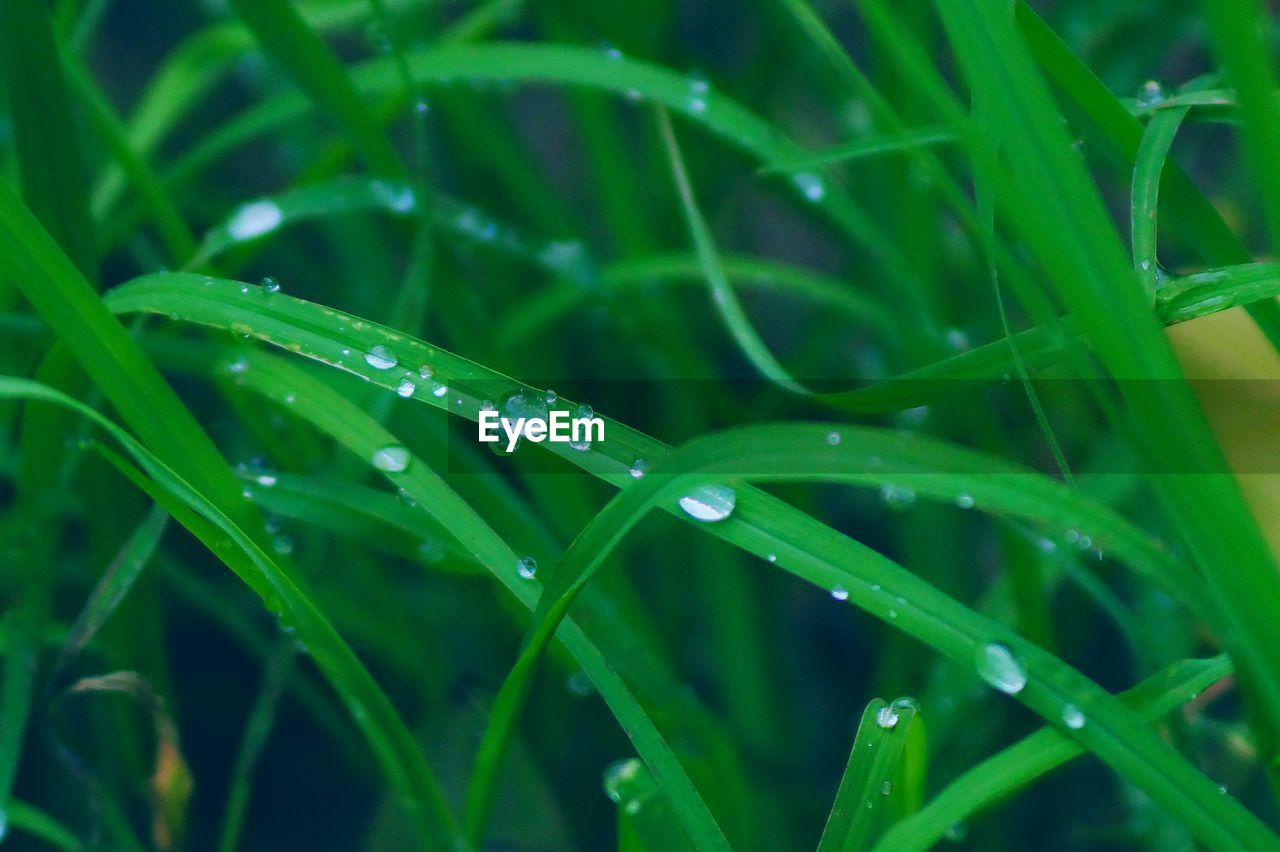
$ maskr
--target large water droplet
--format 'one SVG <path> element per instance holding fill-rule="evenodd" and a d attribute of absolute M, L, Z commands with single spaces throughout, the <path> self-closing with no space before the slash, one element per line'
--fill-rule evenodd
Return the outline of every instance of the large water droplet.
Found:
<path fill-rule="evenodd" d="M 694 519 L 705 522 L 715 522 L 724 520 L 730 516 L 736 504 L 736 494 L 733 489 L 723 485 L 710 484 L 697 487 L 689 495 L 679 498 L 679 506 L 687 514 Z"/>
<path fill-rule="evenodd" d="M 416 385 L 410 378 L 406 377 L 401 380 L 398 384 L 396 390 L 397 395 L 403 398 L 407 398 L 412 397 L 416 389 Z"/>
<path fill-rule="evenodd" d="M 846 601 L 849 596 L 849 592 L 847 588 L 840 584 L 838 584 L 831 589 L 830 594 L 832 598 L 838 601 Z"/>
<path fill-rule="evenodd" d="M 520 558 L 517 562 L 517 571 L 520 577 L 524 579 L 534 579 L 537 571 L 537 563 L 535 559 L 528 556 Z"/>
<path fill-rule="evenodd" d="M 1010 695 L 1020 692 L 1027 684 L 1027 672 L 1022 663 L 1008 646 L 994 642 L 981 645 L 976 654 L 975 661 L 977 672 L 982 679 L 996 689 Z"/>
<path fill-rule="evenodd" d="M 891 731 L 895 728 L 899 720 L 899 715 L 896 709 L 891 705 L 887 705 L 878 709 L 875 719 L 877 726 L 884 730 Z"/>
<path fill-rule="evenodd" d="M 364 357 L 366 362 L 371 366 L 379 370 L 387 370 L 396 367 L 398 363 L 398 357 L 387 346 L 379 344 L 374 346 L 366 352 Z"/>
<path fill-rule="evenodd" d="M 969 509 L 973 508 L 975 504 L 975 500 L 972 495 L 965 493 L 961 493 L 954 499 L 957 506 L 963 509 Z"/>
<path fill-rule="evenodd" d="M 384 472 L 396 473 L 404 471 L 409 465 L 411 456 L 407 448 L 401 445 L 393 445 L 383 446 L 375 451 L 372 457 L 372 465 L 377 469 Z"/>
<path fill-rule="evenodd" d="M 240 241 L 256 238 L 274 230 L 281 224 L 283 217 L 281 209 L 275 202 L 263 199 L 240 207 L 227 224 L 228 232 L 233 239 Z"/>
<path fill-rule="evenodd" d="M 267 276 L 262 279 L 260 285 L 265 295 L 270 295 L 281 292 L 281 285 L 277 279 L 273 277 Z"/>
<path fill-rule="evenodd" d="M 433 397 L 438 398 L 444 398 L 448 393 L 447 385 L 441 382 L 436 382 L 432 384 L 431 392 Z"/>
<path fill-rule="evenodd" d="M 629 473 L 632 478 L 639 479 L 645 475 L 647 468 L 647 462 L 642 458 L 638 458 L 634 460 L 629 469 Z"/>
<path fill-rule="evenodd" d="M 585 425 L 579 428 L 579 440 L 571 440 L 567 443 L 575 451 L 586 451 L 590 449 L 591 445 L 590 435 L 591 429 Z M 580 403 L 572 410 L 572 420 L 577 421 L 586 421 L 594 417 L 594 410 L 589 404 Z"/>

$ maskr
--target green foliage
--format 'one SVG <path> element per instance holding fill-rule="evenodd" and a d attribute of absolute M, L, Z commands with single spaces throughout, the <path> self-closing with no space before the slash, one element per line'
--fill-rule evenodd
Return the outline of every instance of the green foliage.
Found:
<path fill-rule="evenodd" d="M 923 850 L 953 840 L 979 848 L 1280 848 L 1274 794 L 1280 770 L 1280 584 L 1266 504 L 1242 491 L 1165 329 L 1242 306 L 1271 345 L 1280 345 L 1279 121 L 1267 13 L 1244 0 L 1167 10 L 1072 3 L 1043 19 L 1024 2 L 766 3 L 737 8 L 627 0 L 603 13 L 570 3 L 281 0 L 172 5 L 144 21 L 126 4 L 8 0 L 0 45 L 0 835 L 62 849 L 286 848 Z M 474 427 L 485 409 L 586 412 L 604 422 L 604 439 L 485 452 Z M 1186 59 L 1220 57 L 1221 73 Z"/>

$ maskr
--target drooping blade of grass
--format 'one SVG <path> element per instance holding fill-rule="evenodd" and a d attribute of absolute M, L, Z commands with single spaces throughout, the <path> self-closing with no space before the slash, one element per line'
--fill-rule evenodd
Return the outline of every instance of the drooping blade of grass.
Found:
<path fill-rule="evenodd" d="M 793 173 L 849 162 L 853 160 L 901 151 L 910 148 L 947 143 L 955 140 L 954 134 L 943 128 L 929 127 L 898 132 L 872 135 L 787 161 L 778 162 L 762 166 L 759 170 L 760 174 Z"/>
<path fill-rule="evenodd" d="M 1274 300 L 1280 293 L 1280 265 L 1273 263 L 1255 263 L 1209 270 L 1173 279 L 1156 292 L 1157 309 L 1165 323 L 1183 322 L 1237 306 L 1254 304 L 1264 300 Z"/>
<path fill-rule="evenodd" d="M 809 391 L 796 381 L 773 355 L 748 318 L 722 267 L 713 236 L 697 204 L 668 114 L 659 106 L 657 113 L 659 128 L 683 210 L 685 220 L 696 250 L 703 274 L 710 288 L 713 304 L 742 352 L 762 376 L 788 392 L 807 395 Z"/>
<path fill-rule="evenodd" d="M 0 49 L 8 91 L 8 106 L 21 181 L 23 200 L 88 280 L 97 280 L 97 250 L 88 208 L 88 178 L 71 109 L 71 100 L 63 74 L 47 5 L 39 0 L 12 0 L 5 5 L 5 24 L 0 30 Z"/>
<path fill-rule="evenodd" d="M 600 693 L 662 787 L 685 831 L 699 848 L 728 849 L 728 843 L 683 768 L 634 695 L 584 633 L 574 625 L 560 635 Z M 397 447 L 408 453 L 393 435 L 335 390 L 297 367 L 262 353 L 246 353 L 233 363 L 244 386 L 286 406 L 361 458 L 374 461 L 387 447 Z M 533 609 L 538 596 L 537 584 L 519 576 L 517 555 L 464 500 L 421 460 L 407 458 L 403 470 L 382 470 L 383 474 L 450 529 L 454 536 L 526 607 Z M 484 820 L 477 821 L 469 809 L 467 823 L 468 834 L 479 846 Z"/>
<path fill-rule="evenodd" d="M 984 0 L 974 6 L 944 0 L 938 5 L 955 51 L 972 86 L 985 92 L 998 134 L 1020 142 L 1009 149 L 1010 180 L 1000 188 L 1014 227 L 1021 230 L 1105 367 L 1116 380 L 1141 433 L 1133 432 L 1141 455 L 1164 460 L 1181 473 L 1152 477 L 1151 483 L 1190 549 L 1229 621 L 1224 639 L 1249 692 L 1252 712 L 1258 715 L 1268 764 L 1272 761 L 1280 728 L 1280 619 L 1274 618 L 1273 601 L 1280 599 L 1280 575 L 1234 480 L 1230 477 L 1221 451 L 1136 280 L 1100 196 L 1066 136 L 1047 89 L 1002 3 Z M 1209 475 L 1188 475 L 1185 471 L 1220 471 Z"/>
<path fill-rule="evenodd" d="M 290 624 L 345 703 L 359 729 L 366 736 L 393 789 L 414 805 L 411 810 L 424 841 L 443 849 L 463 848 L 436 780 L 415 741 L 371 676 L 319 611 L 264 550 L 229 517 L 164 462 L 116 424 L 81 403 L 57 391 L 24 379 L 0 377 L 0 397 L 45 401 L 76 412 L 98 426 L 128 453 L 141 471 L 103 447 L 103 452 L 129 480 L 149 495 L 231 569 L 274 611 Z"/>
<path fill-rule="evenodd" d="M 883 811 L 880 807 L 892 792 L 892 782 L 919 708 L 914 701 L 896 701 L 891 705 L 881 699 L 874 699 L 865 709 L 818 848 L 818 852 L 856 852 L 869 846 L 877 823 Z"/>
<path fill-rule="evenodd" d="M 1159 269 L 1157 254 L 1157 225 L 1158 199 L 1161 177 L 1175 136 L 1187 112 L 1186 108 L 1158 112 L 1151 118 L 1136 155 L 1131 195 L 1131 241 L 1134 267 L 1147 295 L 1154 300 L 1157 296 Z"/>
<path fill-rule="evenodd" d="M 953 781 L 921 810 L 887 830 L 875 848 L 877 852 L 913 852 L 930 849 L 944 838 L 949 829 L 991 804 L 1017 791 L 1047 773 L 1086 752 L 1079 744 L 1056 728 L 1046 728 L 1024 738 L 970 769 Z M 1117 697 L 1146 722 L 1154 722 L 1232 672 L 1228 658 L 1221 656 L 1213 659 L 1178 661 Z"/>
<path fill-rule="evenodd" d="M 77 852 L 85 847 L 84 842 L 52 816 L 33 806 L 19 800 L 10 800 L 7 812 L 7 823 L 0 825 L 0 829 L 14 830 L 20 829 L 45 842 L 54 848 L 71 852 Z"/>
<path fill-rule="evenodd" d="M 1127 170 L 1135 161 L 1143 133 L 1142 125 L 1092 72 L 1023 0 L 1017 0 L 1014 7 L 1017 24 L 1037 62 L 1089 120 L 1104 150 L 1114 153 Z M 1207 264 L 1214 267 L 1246 263 L 1251 260 L 1250 253 L 1191 179 L 1175 162 L 1168 162 L 1163 174 L 1161 198 L 1164 220 L 1175 223 Z M 1280 305 L 1270 302 L 1260 302 L 1247 308 L 1251 317 L 1275 348 L 1280 349 Z"/>
<path fill-rule="evenodd" d="M 129 592 L 154 553 L 167 525 L 168 515 L 157 505 L 144 519 L 130 536 L 101 577 L 75 622 L 54 666 L 50 678 L 51 682 L 84 647 L 111 616 Z"/>
<path fill-rule="evenodd" d="M 402 176 L 405 170 L 398 154 L 354 87 L 343 64 L 287 0 L 229 0 L 231 6 L 271 58 L 277 62 L 322 110 L 330 115 L 350 137 L 355 147 L 373 170 L 387 176 Z"/>

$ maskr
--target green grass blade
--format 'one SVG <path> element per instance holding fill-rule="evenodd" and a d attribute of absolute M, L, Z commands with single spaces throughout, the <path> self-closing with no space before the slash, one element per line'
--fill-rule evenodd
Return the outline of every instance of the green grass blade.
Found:
<path fill-rule="evenodd" d="M 929 849 L 944 839 L 950 828 L 1085 752 L 1079 744 L 1057 729 L 1046 728 L 1026 737 L 970 769 L 937 794 L 920 812 L 891 827 L 876 845 L 877 852 L 912 852 Z M 1176 662 L 1119 696 L 1144 722 L 1156 721 L 1230 673 L 1230 662 L 1224 656 L 1206 660 L 1189 660 Z"/>
<path fill-rule="evenodd" d="M 788 161 L 769 164 L 758 169 L 761 174 L 793 173 L 840 164 L 844 164 L 854 160 L 898 152 L 917 147 L 943 144 L 955 141 L 954 133 L 942 128 L 929 127 L 898 132 L 872 135 L 816 152 Z"/>
<path fill-rule="evenodd" d="M 84 849 L 85 845 L 74 833 L 50 815 L 22 801 L 11 800 L 7 812 L 8 824 L 0 824 L 0 837 L 4 837 L 3 830 L 19 829 L 43 841 L 53 848 L 73 852 Z"/>
<path fill-rule="evenodd" d="M 1280 265 L 1269 263 L 1255 263 L 1215 269 L 1173 279 L 1156 292 L 1157 309 L 1166 324 L 1186 321 L 1238 306 L 1246 306 L 1266 300 L 1274 300 L 1280 293 Z"/>
<path fill-rule="evenodd" d="M 285 0 L 230 0 L 230 5 L 262 46 L 265 52 L 283 68 L 319 107 L 336 121 L 350 137 L 355 147 L 373 170 L 387 176 L 401 176 L 406 172 L 398 154 L 347 76 L 346 68 L 294 7 Z"/>
<path fill-rule="evenodd" d="M 899 699 L 890 704 L 881 699 L 874 699 L 865 709 L 819 845 L 818 852 L 855 852 L 869 847 L 877 824 L 893 791 L 893 782 L 919 709 L 912 699 Z"/>
<path fill-rule="evenodd" d="M 1149 123 L 1136 155 L 1131 197 L 1131 239 L 1134 266 L 1144 290 L 1153 299 L 1157 296 L 1159 269 L 1157 254 L 1157 227 L 1158 195 L 1163 171 L 1175 136 L 1187 112 L 1186 108 L 1159 112 Z"/>
<path fill-rule="evenodd" d="M 6 4 L 5 25 L 0 32 L 0 52 L 9 93 L 8 101 L 24 201 L 77 267 L 91 281 L 97 278 L 97 249 L 88 207 L 88 178 L 71 109 L 71 101 L 59 56 L 47 6 L 39 0 L 13 0 Z"/>

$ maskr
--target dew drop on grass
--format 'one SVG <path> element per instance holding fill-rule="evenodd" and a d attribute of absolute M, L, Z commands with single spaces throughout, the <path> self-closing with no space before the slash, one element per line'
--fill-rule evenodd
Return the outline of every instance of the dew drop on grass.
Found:
<path fill-rule="evenodd" d="M 842 440 L 842 436 L 837 432 L 830 432 L 827 436 L 826 440 L 829 445 L 836 446 L 840 444 Z"/>
<path fill-rule="evenodd" d="M 973 508 L 975 504 L 975 500 L 972 495 L 965 493 L 961 493 L 954 499 L 957 506 L 963 509 L 969 509 Z"/>
<path fill-rule="evenodd" d="M 992 687 L 1006 694 L 1013 695 L 1021 691 L 1027 683 L 1027 673 L 1025 667 L 1009 647 L 1001 643 L 991 642 L 979 647 L 975 657 L 976 670 L 981 678 Z"/>
<path fill-rule="evenodd" d="M 887 796 L 891 794 L 893 790 L 893 783 L 889 780 L 884 780 L 880 787 L 880 792 L 882 796 Z"/>
<path fill-rule="evenodd" d="M 391 473 L 403 472 L 409 465 L 411 456 L 407 448 L 401 445 L 392 444 L 382 447 L 375 451 L 371 460 L 373 466 L 378 470 Z"/>
<path fill-rule="evenodd" d="M 821 177 L 813 173 L 803 172 L 795 175 L 792 179 L 795 185 L 807 201 L 815 204 L 820 202 L 826 197 L 826 186 Z"/>
<path fill-rule="evenodd" d="M 436 398 L 444 398 L 448 393 L 447 385 L 441 382 L 433 382 L 431 390 L 432 396 Z"/>
<path fill-rule="evenodd" d="M 887 705 L 878 709 L 875 719 L 877 726 L 882 729 L 888 731 L 894 730 L 899 720 L 899 715 L 896 709 L 891 705 Z"/>
<path fill-rule="evenodd" d="M 880 490 L 881 500 L 889 507 L 895 509 L 908 509 L 916 503 L 916 495 L 913 489 L 893 483 L 885 483 Z"/>
<path fill-rule="evenodd" d="M 1137 103 L 1140 108 L 1147 109 L 1153 108 L 1162 102 L 1166 96 L 1164 87 L 1157 80 L 1147 80 L 1139 89 L 1137 96 Z"/>
<path fill-rule="evenodd" d="M 585 671 L 579 670 L 570 675 L 566 682 L 566 686 L 569 692 L 576 697 L 580 698 L 584 698 L 590 695 L 593 690 L 593 685 L 589 677 Z"/>
<path fill-rule="evenodd" d="M 544 397 L 533 390 L 520 388 L 507 393 L 501 400 L 500 409 L 502 416 L 511 420 L 537 418 L 545 420 L 548 416 L 548 407 Z"/>
<path fill-rule="evenodd" d="M 1068 703 L 1063 706 L 1061 712 L 1062 723 L 1069 729 L 1074 730 L 1079 730 L 1085 725 L 1086 719 L 1084 714 L 1076 705 Z"/>
<path fill-rule="evenodd" d="M 558 399 L 557 393 L 551 389 L 546 389 L 544 397 L 545 401 L 548 406 L 554 405 Z"/>
<path fill-rule="evenodd" d="M 428 365 L 424 364 L 419 367 L 418 372 L 419 376 L 424 382 L 432 380 L 434 376 L 434 370 Z"/>
<path fill-rule="evenodd" d="M 443 561 L 445 554 L 445 548 L 439 541 L 432 539 L 426 539 L 418 546 L 418 555 L 421 560 L 428 564 L 437 564 Z"/>
<path fill-rule="evenodd" d="M 398 365 L 398 357 L 385 345 L 379 344 L 374 346 L 366 352 L 364 357 L 366 362 L 375 369 L 382 370 L 387 370 L 392 369 Z"/>
<path fill-rule="evenodd" d="M 846 601 L 849 596 L 848 590 L 842 585 L 838 584 L 831 589 L 830 594 L 832 598 L 838 601 Z"/>
<path fill-rule="evenodd" d="M 645 475 L 647 468 L 647 462 L 642 458 L 638 458 L 634 460 L 629 469 L 629 473 L 632 478 L 639 479 Z"/>
<path fill-rule="evenodd" d="M 707 79 L 700 74 L 692 74 L 689 78 L 689 87 L 690 95 L 688 103 L 689 109 L 695 113 L 704 113 L 708 107 L 707 99 L 710 89 L 710 85 Z"/>
<path fill-rule="evenodd" d="M 416 385 L 410 378 L 406 377 L 399 382 L 396 388 L 396 394 L 402 398 L 407 398 L 412 397 L 416 389 Z"/>
<path fill-rule="evenodd" d="M 264 199 L 240 207 L 233 216 L 227 226 L 228 233 L 236 242 L 252 239 L 273 231 L 281 224 L 283 217 L 281 209 L 275 202 Z"/>
<path fill-rule="evenodd" d="M 608 798 L 615 803 L 621 803 L 627 792 L 628 786 L 640 778 L 642 765 L 638 758 L 626 758 L 610 764 L 605 770 L 602 777 L 602 783 L 603 789 Z"/>
<path fill-rule="evenodd" d="M 247 372 L 249 366 L 248 361 L 243 357 L 239 357 L 228 366 L 228 372 L 234 375 L 239 375 Z"/>
<path fill-rule="evenodd" d="M 287 556 L 292 554 L 294 550 L 294 544 L 291 538 L 286 535 L 280 535 L 275 537 L 272 543 L 273 549 L 278 555 Z"/>
<path fill-rule="evenodd" d="M 567 443 L 571 449 L 581 452 L 589 450 L 591 446 L 590 433 L 590 428 L 585 426 L 580 427 L 579 436 L 582 440 L 571 440 Z M 594 417 L 594 410 L 589 404 L 579 403 L 572 411 L 572 420 L 588 420 Z"/>
<path fill-rule="evenodd" d="M 622 51 L 612 44 L 606 41 L 601 45 L 601 49 L 606 58 L 612 61 L 619 61 L 624 58 Z"/>
<path fill-rule="evenodd" d="M 281 292 L 281 284 L 275 277 L 267 276 L 261 280 L 260 285 L 265 295 L 271 295 Z"/>
<path fill-rule="evenodd" d="M 944 838 L 951 843 L 960 843 L 966 838 L 968 829 L 966 824 L 962 822 L 957 822 L 950 825 L 944 833 Z"/>
<path fill-rule="evenodd" d="M 723 521 L 731 515 L 736 505 L 736 494 L 733 489 L 723 485 L 711 484 L 700 486 L 678 500 L 679 506 L 685 513 L 696 520 L 704 522 L 714 522 Z"/>
<path fill-rule="evenodd" d="M 528 580 L 536 578 L 537 564 L 535 559 L 528 556 L 519 558 L 516 564 L 517 572 L 521 578 Z"/>

